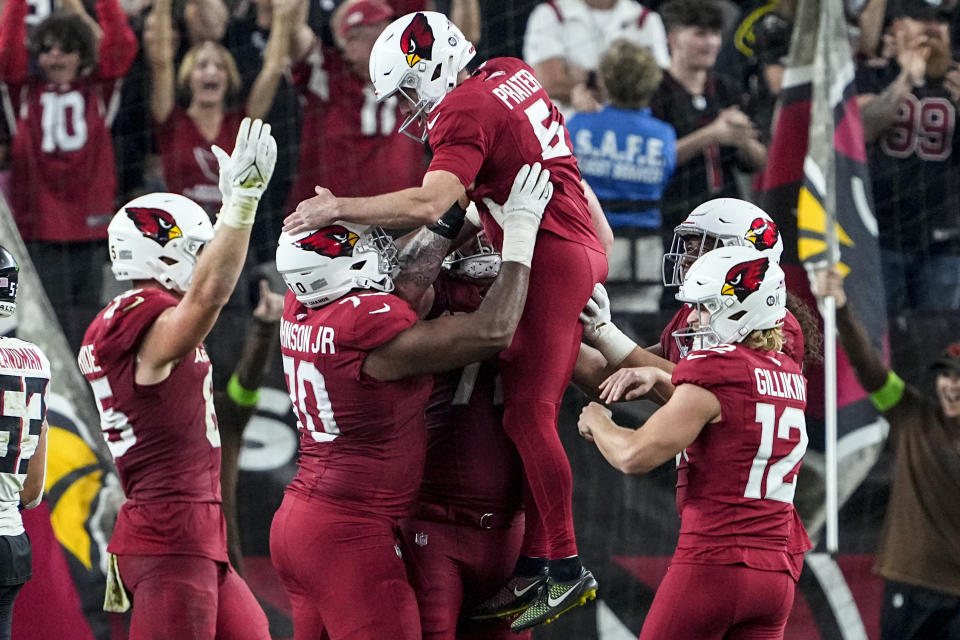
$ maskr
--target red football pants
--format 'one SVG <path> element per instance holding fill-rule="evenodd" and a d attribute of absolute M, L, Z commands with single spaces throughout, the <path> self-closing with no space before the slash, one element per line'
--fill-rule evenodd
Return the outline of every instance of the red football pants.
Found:
<path fill-rule="evenodd" d="M 785 627 L 793 604 L 796 583 L 788 573 L 755 569 L 742 565 L 717 565 L 671 564 L 655 595 L 654 601 L 643 625 L 639 640 L 783 640 Z"/>
<path fill-rule="evenodd" d="M 187 640 L 270 640 L 267 618 L 246 583 L 229 565 L 199 556 L 173 555 L 146 556 L 118 555 L 118 567 L 125 586 L 133 595 L 129 640 L 169 640 L 173 638 Z"/>
<path fill-rule="evenodd" d="M 385 640 L 421 640 L 420 623 L 414 592 L 408 582 L 392 519 L 335 507 L 319 500 L 309 500 L 288 491 L 272 522 L 270 538 L 271 559 L 284 585 L 292 604 L 295 640 Z"/>
<path fill-rule="evenodd" d="M 528 522 L 536 513 L 544 530 L 548 548 L 541 551 L 526 544 L 523 551 L 530 555 L 545 555 L 552 560 L 577 555 L 572 512 L 572 474 L 557 428 L 559 408 L 564 393 L 571 379 L 582 335 L 579 316 L 590 297 L 595 283 L 605 281 L 608 261 L 603 253 L 564 239 L 548 231 L 540 230 L 533 256 L 527 302 L 513 341 L 508 349 L 500 354 L 500 366 L 504 392 L 504 430 L 514 443 L 522 459 L 527 483 L 535 505 L 527 514 Z"/>
<path fill-rule="evenodd" d="M 520 640 L 531 637 L 529 633 L 513 634 L 506 623 L 472 621 L 460 618 L 461 611 L 466 611 L 495 594 L 509 579 L 513 572 L 523 535 L 523 515 L 519 513 L 510 526 L 490 529 L 456 523 L 432 521 L 410 518 L 401 523 L 404 540 L 404 552 L 411 583 L 417 596 L 424 640 Z"/>

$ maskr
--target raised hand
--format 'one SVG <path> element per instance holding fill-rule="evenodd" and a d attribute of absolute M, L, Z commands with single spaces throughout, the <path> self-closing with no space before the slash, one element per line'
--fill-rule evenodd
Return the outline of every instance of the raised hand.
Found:
<path fill-rule="evenodd" d="M 267 187 L 275 169 L 277 150 L 276 142 L 270 132 L 272 127 L 258 119 L 244 118 L 240 125 L 233 153 L 229 155 L 222 149 L 215 145 L 210 148 L 219 161 L 219 186 L 223 199 L 220 218 L 225 224 L 238 228 L 248 228 L 252 225 L 257 206 L 260 198 Z"/>

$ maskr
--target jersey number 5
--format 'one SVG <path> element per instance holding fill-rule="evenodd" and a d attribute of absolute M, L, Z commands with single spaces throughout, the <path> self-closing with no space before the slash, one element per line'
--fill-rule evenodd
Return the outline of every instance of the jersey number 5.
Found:
<path fill-rule="evenodd" d="M 572 155 L 566 141 L 566 133 L 559 119 L 559 114 L 555 107 L 551 110 L 542 98 L 527 107 L 524 111 L 542 148 L 541 158 L 546 160 Z"/>
<path fill-rule="evenodd" d="M 796 477 L 788 481 L 783 480 L 798 464 L 806 451 L 808 440 L 803 411 L 795 407 L 786 407 L 777 419 L 775 406 L 767 403 L 756 403 L 756 422 L 761 423 L 761 441 L 756 455 L 753 460 L 746 488 L 744 494 L 744 498 L 767 499 L 789 503 L 793 502 L 796 485 Z M 798 441 L 788 454 L 784 456 L 774 454 L 775 440 Z M 766 491 L 762 491 L 764 474 L 766 473 Z M 800 433 L 794 434 L 794 429 Z"/>

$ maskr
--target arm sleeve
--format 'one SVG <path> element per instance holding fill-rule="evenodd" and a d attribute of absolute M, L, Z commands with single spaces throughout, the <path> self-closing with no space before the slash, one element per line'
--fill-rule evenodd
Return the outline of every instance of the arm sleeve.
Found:
<path fill-rule="evenodd" d="M 96 7 L 99 22 L 103 30 L 103 37 L 100 42 L 99 49 L 99 71 L 100 77 L 107 79 L 119 78 L 125 75 L 129 69 L 138 52 L 138 45 L 136 37 L 129 25 L 126 17 L 117 0 L 98 0 Z"/>
<path fill-rule="evenodd" d="M 551 3 L 544 2 L 535 7 L 528 18 L 523 43 L 523 58 L 526 63 L 533 66 L 545 60 L 558 57 L 565 58 L 565 51 L 562 34 L 562 24 L 559 12 Z"/>
<path fill-rule="evenodd" d="M 26 17 L 29 9 L 26 0 L 7 0 L 0 21 L 0 63 L 0 80 L 13 84 L 24 82 L 27 75 L 28 65 L 28 50 L 25 43 L 26 37 Z"/>

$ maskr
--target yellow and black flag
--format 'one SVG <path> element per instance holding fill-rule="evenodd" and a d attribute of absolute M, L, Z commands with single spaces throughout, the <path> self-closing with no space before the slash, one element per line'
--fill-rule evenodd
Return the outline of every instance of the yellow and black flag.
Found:
<path fill-rule="evenodd" d="M 786 244 L 782 260 L 788 275 L 788 289 L 813 301 L 802 265 L 809 268 L 836 262 L 845 275 L 847 296 L 860 311 L 875 347 L 883 348 L 887 330 L 877 234 L 861 119 L 857 105 L 853 62 L 842 2 L 833 1 L 801 0 L 797 7 L 792 41 L 769 152 L 768 166 L 761 183 L 760 203 L 778 222 Z M 845 501 L 862 480 L 875 460 L 878 446 L 885 436 L 885 427 L 840 351 L 836 363 L 838 455 L 840 459 L 840 503 Z M 805 372 L 809 380 L 808 425 L 811 452 L 824 451 L 824 376 L 821 368 L 810 368 Z M 822 499 L 797 504 L 808 528 L 813 534 L 824 522 Z"/>

